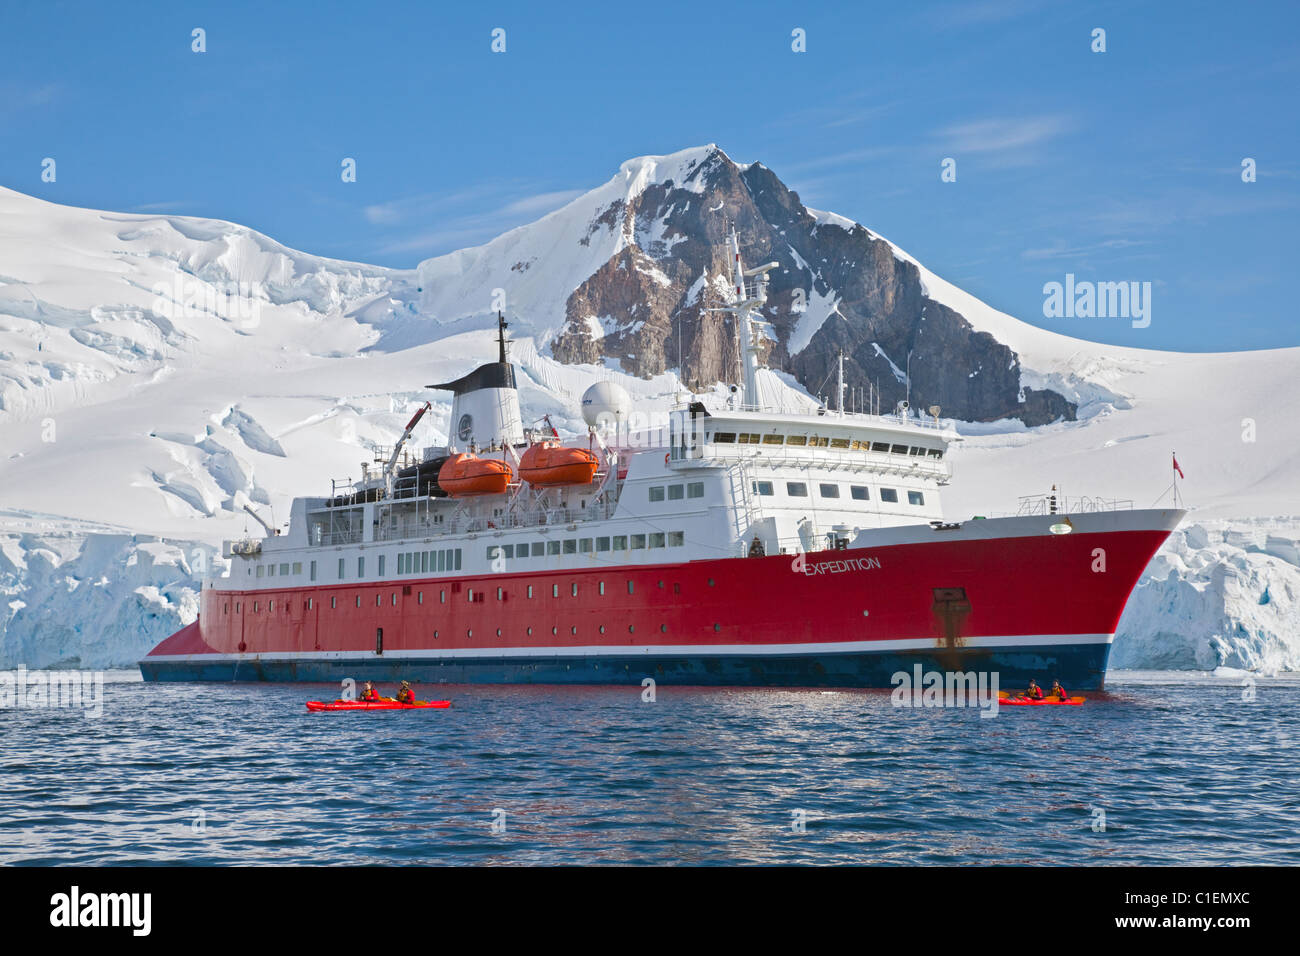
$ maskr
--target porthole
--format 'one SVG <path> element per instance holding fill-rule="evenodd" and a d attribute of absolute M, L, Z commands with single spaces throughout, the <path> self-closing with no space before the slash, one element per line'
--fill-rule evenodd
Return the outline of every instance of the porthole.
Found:
<path fill-rule="evenodd" d="M 628 629 L 629 633 L 634 633 L 635 629 L 634 625 L 629 625 Z"/>
<path fill-rule="evenodd" d="M 577 630 L 576 626 L 571 626 L 571 635 L 576 635 L 577 631 Z"/>
<path fill-rule="evenodd" d="M 467 629 L 467 637 L 472 638 L 473 634 L 473 633 L 472 629 Z"/>
<path fill-rule="evenodd" d="M 667 628 L 666 624 L 661 624 L 661 628 L 660 626 L 661 633 L 665 633 L 667 632 Z"/>
<path fill-rule="evenodd" d="M 713 630 L 716 632 L 720 632 L 721 627 L 719 623 L 715 623 L 713 626 Z"/>
<path fill-rule="evenodd" d="M 526 630 L 526 635 L 531 636 L 533 632 L 533 629 L 530 625 Z"/>
<path fill-rule="evenodd" d="M 496 636 L 500 637 L 502 634 L 502 629 L 497 627 L 496 632 Z"/>
<path fill-rule="evenodd" d="M 709 587 L 713 587 L 715 582 L 714 583 L 714 579 L 710 578 L 706 581 Z"/>
<path fill-rule="evenodd" d="M 558 635 L 558 627 L 553 625 L 552 630 L 552 634 L 554 635 Z"/>

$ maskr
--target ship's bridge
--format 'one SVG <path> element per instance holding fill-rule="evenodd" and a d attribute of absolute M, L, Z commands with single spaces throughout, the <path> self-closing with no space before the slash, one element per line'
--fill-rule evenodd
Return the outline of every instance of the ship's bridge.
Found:
<path fill-rule="evenodd" d="M 953 475 L 947 456 L 948 445 L 961 437 L 937 421 L 893 416 L 830 412 L 812 415 L 798 411 L 711 410 L 696 401 L 674 407 L 670 419 L 669 463 L 676 468 L 725 465 L 733 462 L 904 475 L 928 478 L 940 485 L 947 484 Z"/>

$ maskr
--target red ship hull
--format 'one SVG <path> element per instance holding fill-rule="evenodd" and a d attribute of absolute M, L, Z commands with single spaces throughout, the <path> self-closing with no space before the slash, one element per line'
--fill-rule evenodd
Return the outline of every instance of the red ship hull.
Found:
<path fill-rule="evenodd" d="M 914 528 L 909 542 L 809 554 L 491 574 L 257 591 L 205 590 L 199 620 L 161 643 L 139 664 L 146 679 L 157 680 L 414 680 L 430 682 L 515 682 L 640 683 L 643 678 L 678 684 L 890 686 L 890 675 L 917 664 L 948 670 L 998 670 L 1004 681 L 1056 679 L 1079 689 L 1101 688 L 1111 640 L 1126 602 L 1150 559 L 1182 515 L 1179 511 L 1155 511 L 1076 517 L 1074 534 L 1047 534 L 1049 518 L 972 522 L 954 532 Z M 1017 521 L 1015 534 L 999 538 L 995 527 Z M 1026 522 L 1037 522 L 1034 533 L 1022 532 Z"/>

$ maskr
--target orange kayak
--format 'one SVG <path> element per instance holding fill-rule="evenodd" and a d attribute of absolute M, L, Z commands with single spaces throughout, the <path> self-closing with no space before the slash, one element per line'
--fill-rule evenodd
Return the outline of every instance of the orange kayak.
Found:
<path fill-rule="evenodd" d="M 1016 706 L 1071 705 L 1076 706 L 1084 704 L 1085 698 L 1080 696 L 1063 699 L 1055 697 L 1046 697 L 1039 699 L 1020 697 L 1009 697 L 1000 697 L 999 704 Z"/>
<path fill-rule="evenodd" d="M 307 709 L 312 712 L 331 711 L 375 710 L 445 709 L 450 707 L 450 701 L 417 701 L 411 704 L 404 704 L 392 700 L 370 701 L 356 701 L 335 700 L 331 702 L 311 701 L 306 702 Z"/>

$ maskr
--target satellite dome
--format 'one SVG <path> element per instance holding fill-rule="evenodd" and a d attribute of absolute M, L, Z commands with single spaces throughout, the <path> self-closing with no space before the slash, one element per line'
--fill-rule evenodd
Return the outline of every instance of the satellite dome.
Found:
<path fill-rule="evenodd" d="M 581 402 L 583 418 L 590 427 L 617 427 L 626 422 L 632 408 L 632 400 L 627 391 L 619 385 L 611 381 L 595 383 L 584 392 Z"/>

